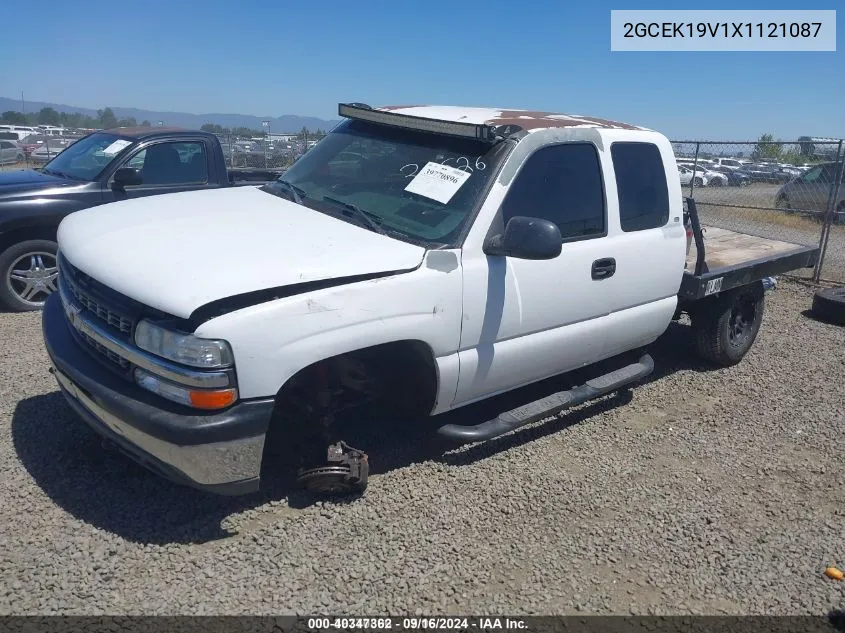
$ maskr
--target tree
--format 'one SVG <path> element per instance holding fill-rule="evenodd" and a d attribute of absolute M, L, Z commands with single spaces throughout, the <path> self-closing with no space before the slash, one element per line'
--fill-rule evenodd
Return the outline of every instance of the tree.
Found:
<path fill-rule="evenodd" d="M 38 123 L 42 125 L 48 125 L 55 126 L 62 122 L 59 114 L 53 107 L 43 107 L 38 114 Z"/>
<path fill-rule="evenodd" d="M 15 111 L 7 111 L 2 113 L 2 122 L 9 124 L 14 124 L 23 125 L 27 123 L 27 118 L 23 113 Z"/>
<path fill-rule="evenodd" d="M 219 134 L 223 133 L 224 129 L 220 125 L 211 123 L 205 123 L 199 128 L 203 131 Z"/>
<path fill-rule="evenodd" d="M 118 122 L 111 108 L 107 106 L 105 109 L 96 111 L 98 115 L 97 119 L 101 128 L 107 129 L 117 127 Z"/>
<path fill-rule="evenodd" d="M 151 127 L 152 125 L 150 121 L 148 120 L 143 120 L 140 125 L 143 127 Z"/>
<path fill-rule="evenodd" d="M 753 153 L 754 160 L 768 160 L 777 159 L 782 155 L 783 145 L 782 141 L 775 142 L 772 134 L 762 134 L 759 138 Z"/>
<path fill-rule="evenodd" d="M 134 117 L 129 117 L 122 119 L 118 120 L 117 127 L 137 127 L 137 122 Z"/>

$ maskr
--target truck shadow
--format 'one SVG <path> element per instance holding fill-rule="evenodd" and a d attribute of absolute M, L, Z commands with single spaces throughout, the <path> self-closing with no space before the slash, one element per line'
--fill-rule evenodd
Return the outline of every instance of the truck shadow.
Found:
<path fill-rule="evenodd" d="M 151 473 L 120 454 L 104 450 L 98 437 L 75 417 L 58 391 L 21 400 L 12 416 L 12 440 L 19 459 L 36 484 L 54 503 L 79 520 L 132 541 L 154 544 L 181 543 L 202 543 L 231 537 L 235 534 L 224 526 L 228 516 L 284 498 L 293 510 L 310 507 L 317 498 L 293 490 L 289 475 L 271 467 L 264 475 L 261 492 L 239 497 L 216 496 L 171 483 Z M 352 445 L 369 448 L 372 476 L 433 459 L 451 467 L 465 467 L 503 451 L 564 430 L 597 414 L 630 402 L 631 392 L 626 389 L 560 415 L 544 424 L 532 425 L 486 442 L 446 451 L 433 436 L 433 429 L 445 423 L 477 424 L 502 412 L 577 383 L 584 378 L 577 373 L 558 377 L 417 424 L 394 421 L 383 424 L 362 424 L 346 440 Z M 673 324 L 651 351 L 657 369 L 645 382 L 653 381 L 677 370 L 707 370 L 696 362 L 687 345 L 686 325 Z M 350 498 L 336 503 L 356 502 Z"/>

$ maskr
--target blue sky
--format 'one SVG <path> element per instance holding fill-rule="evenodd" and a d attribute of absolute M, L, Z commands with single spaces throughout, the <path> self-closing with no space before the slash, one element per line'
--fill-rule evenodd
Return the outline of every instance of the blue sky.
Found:
<path fill-rule="evenodd" d="M 106 105 L 198 113 L 221 112 L 271 116 L 294 114 L 333 118 L 339 101 L 362 101 L 373 104 L 422 103 L 481 105 L 547 110 L 613 118 L 655 128 L 674 138 L 749 139 L 769 131 L 784 139 L 803 134 L 845 137 L 845 57 L 841 35 L 845 12 L 837 15 L 838 52 L 638 53 L 610 51 L 610 9 L 836 9 L 842 0 L 818 0 L 806 8 L 803 2 L 770 1 L 681 3 L 652 1 L 648 3 L 554 0 L 497 3 L 462 0 L 334 2 L 322 1 L 161 2 L 126 3 L 91 0 L 81 3 L 53 3 L 36 11 L 31 2 L 12 2 L 3 11 L 7 27 L 0 41 L 0 96 L 52 102 L 98 109 Z"/>

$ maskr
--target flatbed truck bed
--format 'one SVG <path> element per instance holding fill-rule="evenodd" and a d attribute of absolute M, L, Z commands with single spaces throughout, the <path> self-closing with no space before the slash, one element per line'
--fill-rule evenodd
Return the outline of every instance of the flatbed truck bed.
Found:
<path fill-rule="evenodd" d="M 770 239 L 714 227 L 701 227 L 694 199 L 686 198 L 687 205 L 694 241 L 687 256 L 686 267 L 679 294 L 682 302 L 694 301 L 769 277 L 802 268 L 812 268 L 816 263 L 820 248 Z"/>

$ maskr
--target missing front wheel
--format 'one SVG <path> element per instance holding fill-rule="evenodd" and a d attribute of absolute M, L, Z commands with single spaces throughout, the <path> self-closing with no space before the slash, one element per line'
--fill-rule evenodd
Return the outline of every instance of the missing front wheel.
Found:
<path fill-rule="evenodd" d="M 364 452 L 350 446 L 341 441 L 328 447 L 326 459 L 327 464 L 317 467 L 300 469 L 297 476 L 297 483 L 310 492 L 323 495 L 335 495 L 362 494 L 367 487 L 369 470 L 368 457 Z"/>

